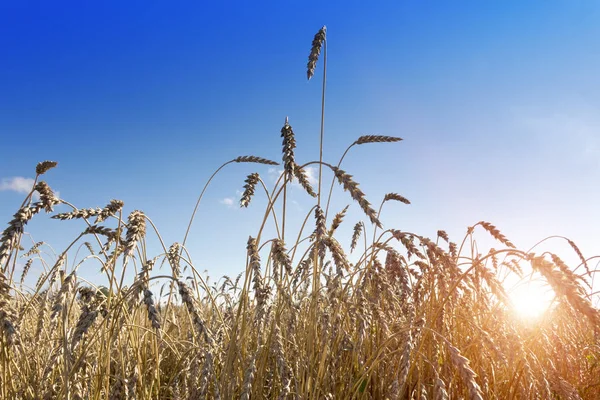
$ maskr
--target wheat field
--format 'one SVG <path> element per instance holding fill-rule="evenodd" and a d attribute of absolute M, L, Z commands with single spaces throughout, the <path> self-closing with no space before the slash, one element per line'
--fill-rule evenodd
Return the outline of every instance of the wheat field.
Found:
<path fill-rule="evenodd" d="M 240 156 L 222 164 L 204 187 L 181 243 L 164 243 L 158 229 L 140 209 L 125 214 L 123 201 L 114 200 L 104 207 L 79 208 L 58 197 L 42 178 L 58 164 L 47 160 L 37 165 L 35 184 L 4 230 L 0 242 L 0 399 L 514 399 L 600 399 L 600 311 L 592 304 L 596 257 L 586 258 L 574 242 L 565 238 L 573 254 L 563 255 L 520 250 L 492 223 L 481 221 L 469 227 L 465 236 L 453 241 L 442 229 L 433 238 L 387 226 L 379 215 L 388 202 L 410 203 L 404 196 L 392 192 L 373 205 L 340 160 L 330 163 L 321 159 L 301 164 L 295 157 L 296 138 L 287 118 L 281 130 L 283 172 L 271 189 L 258 173 L 247 175 L 239 205 L 247 208 L 256 191 L 265 191 L 267 199 L 262 224 L 248 237 L 245 265 L 241 259 L 238 277 L 224 277 L 218 285 L 210 285 L 190 258 L 185 244 L 204 192 L 217 172 L 231 163 L 276 165 L 280 163 L 256 156 Z M 529 324 L 514 316 L 507 282 L 526 280 L 534 274 L 556 295 L 541 319 Z M 51 240 L 25 245 L 26 225 L 33 218 L 43 218 L 44 213 L 57 220 L 78 220 L 82 232 L 53 256 L 44 249 Z M 324 133 L 327 42 L 325 26 L 314 36 L 306 70 L 309 81 L 323 66 L 323 97 L 321 101 L 321 156 Z M 314 203 L 299 232 L 286 230 L 286 214 L 291 195 L 288 186 L 297 181 Z M 365 216 L 361 221 L 346 221 L 347 209 L 330 210 L 331 192 L 342 191 Z M 345 153 L 372 145 L 400 146 L 401 137 L 365 134 L 350 144 Z M 101 287 L 80 279 L 79 270 L 90 261 L 100 262 L 108 284 Z M 491 237 L 497 245 L 487 253 L 479 254 L 473 243 L 480 236 Z M 164 250 L 159 254 L 147 254 L 147 236 L 157 236 Z M 30 288 L 24 284 L 33 262 L 44 267 Z M 341 224 L 354 226 L 350 244 L 337 239 Z M 310 165 L 319 169 L 318 185 L 311 185 L 306 171 Z M 579 265 L 568 265 L 562 260 L 575 255 Z M 275 237 L 265 237 L 266 226 L 274 227 Z M 57 204 L 70 210 L 56 214 Z M 133 282 L 124 278 L 134 274 Z"/>

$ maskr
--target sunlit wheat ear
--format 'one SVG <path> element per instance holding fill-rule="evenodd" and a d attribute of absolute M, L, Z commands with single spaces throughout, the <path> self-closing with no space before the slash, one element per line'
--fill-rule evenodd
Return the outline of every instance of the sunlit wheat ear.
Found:
<path fill-rule="evenodd" d="M 154 258 L 146 261 L 142 266 L 141 270 L 137 275 L 131 287 L 132 289 L 132 293 L 129 301 L 132 307 L 136 306 L 141 294 L 148 288 L 149 282 L 149 275 L 156 262 L 158 257 Z"/>
<path fill-rule="evenodd" d="M 403 139 L 399 137 L 388 136 L 376 135 L 363 135 L 365 136 L 360 136 L 354 143 L 354 144 L 359 145 L 370 143 L 388 143 L 402 141 Z"/>
<path fill-rule="evenodd" d="M 258 251 L 258 246 L 255 238 L 249 237 L 247 245 L 247 249 L 249 260 L 249 266 L 252 271 L 252 279 L 254 294 L 256 302 L 255 322 L 260 323 L 264 316 L 266 303 L 267 303 L 269 295 L 269 290 L 268 286 L 265 286 L 261 275 L 260 266 L 261 260 Z"/>
<path fill-rule="evenodd" d="M 207 344 L 212 346 L 213 342 L 212 335 L 205 323 L 198 312 L 189 288 L 183 281 L 177 279 L 177 283 L 179 287 L 179 293 L 181 296 L 182 301 L 185 305 L 192 318 L 192 321 L 199 335 L 203 336 Z"/>
<path fill-rule="evenodd" d="M 483 400 L 482 393 L 480 388 L 475 379 L 477 375 L 470 366 L 469 360 L 461 354 L 458 348 L 454 347 L 450 343 L 446 343 L 451 357 L 451 361 L 458 370 L 463 382 L 467 387 L 469 391 L 469 398 L 472 400 Z"/>
<path fill-rule="evenodd" d="M 291 181 L 295 175 L 296 164 L 295 161 L 294 150 L 296 146 L 295 136 L 293 130 L 288 121 L 288 117 L 286 117 L 284 125 L 281 130 L 282 144 L 282 151 L 283 155 L 282 157 L 284 165 L 284 171 L 286 179 L 287 180 Z"/>
<path fill-rule="evenodd" d="M 337 273 L 341 273 L 342 270 L 348 271 L 350 268 L 350 264 L 341 246 L 338 241 L 334 238 L 330 236 L 325 236 L 323 239 L 324 244 L 328 247 L 332 255 L 335 264 L 338 269 Z"/>
<path fill-rule="evenodd" d="M 446 386 L 443 380 L 438 376 L 435 380 L 434 393 L 434 400 L 448 400 L 449 398 L 448 394 L 446 390 Z"/>
<path fill-rule="evenodd" d="M 96 224 L 102 222 L 108 218 L 113 216 L 123 208 L 124 202 L 120 200 L 113 199 L 100 211 L 94 223 Z"/>
<path fill-rule="evenodd" d="M 10 345 L 15 345 L 19 343 L 19 336 L 16 323 L 17 319 L 16 316 L 16 312 L 11 303 L 10 292 L 11 288 L 5 275 L 0 270 L 0 330 L 4 335 L 6 342 Z"/>
<path fill-rule="evenodd" d="M 567 276 L 559 269 L 555 268 L 554 264 L 541 257 L 531 257 L 531 265 L 534 270 L 540 272 L 548 282 L 554 291 L 560 296 L 564 296 L 573 308 L 587 317 L 595 328 L 600 328 L 600 310 L 593 307 L 588 298 L 584 297 L 585 292 L 578 283 L 577 281 L 569 280 Z"/>
<path fill-rule="evenodd" d="M 358 183 L 353 180 L 351 175 L 336 167 L 331 167 L 339 183 L 343 186 L 344 190 L 348 191 L 353 199 L 359 203 L 359 205 L 363 211 L 370 219 L 371 223 L 375 224 L 377 227 L 382 228 L 382 224 L 377 217 L 377 212 L 370 206 L 370 202 L 367 200 L 365 195 L 358 186 Z"/>
<path fill-rule="evenodd" d="M 257 368 L 256 367 L 256 360 L 260 350 L 260 346 L 259 349 L 251 357 L 249 365 L 244 375 L 244 380 L 242 386 L 242 392 L 239 400 L 250 400 L 252 389 L 252 385 Z"/>
<path fill-rule="evenodd" d="M 204 352 L 204 361 L 201 373 L 200 384 L 199 383 L 200 388 L 199 397 L 191 397 L 194 398 L 199 398 L 204 399 L 213 398 L 217 400 L 221 399 L 217 380 L 216 379 L 214 367 L 215 362 L 214 358 L 213 349 L 209 346 Z M 211 377 L 213 381 L 213 391 L 212 396 L 208 396 L 209 386 L 209 380 Z"/>
<path fill-rule="evenodd" d="M 592 273 L 589 268 L 587 261 L 578 247 L 572 240 L 568 239 L 567 240 L 568 242 L 579 258 L 586 271 L 586 273 L 590 278 L 592 277 Z"/>
<path fill-rule="evenodd" d="M 421 246 L 425 246 L 427 254 L 430 260 L 438 262 L 442 262 L 449 263 L 449 255 L 439 246 L 428 238 L 420 236 L 416 236 L 419 238 Z"/>
<path fill-rule="evenodd" d="M 24 282 L 25 278 L 27 275 L 33 262 L 33 259 L 29 259 L 24 266 L 21 276 L 20 281 L 21 285 Z"/>
<path fill-rule="evenodd" d="M 475 226 L 480 225 L 497 240 L 508 247 L 512 248 L 516 248 L 513 243 L 508 240 L 495 226 L 488 222 L 480 221 L 472 227 L 468 229 L 470 233 Z"/>
<path fill-rule="evenodd" d="M 244 190 L 240 202 L 240 207 L 248 207 L 253 196 L 255 192 L 255 187 L 259 180 L 259 173 L 253 173 L 249 175 L 245 181 Z"/>
<path fill-rule="evenodd" d="M 294 272 L 294 276 L 292 282 L 293 286 L 297 286 L 297 284 L 300 278 L 307 275 L 309 269 L 313 263 L 316 256 L 315 254 L 317 250 L 317 247 L 312 247 L 308 254 L 298 265 Z"/>
<path fill-rule="evenodd" d="M 95 255 L 95 252 L 91 244 L 92 243 L 85 241 L 87 242 L 84 242 L 85 247 L 87 248 L 91 255 Z"/>
<path fill-rule="evenodd" d="M 290 257 L 286 249 L 284 241 L 280 239 L 273 239 L 272 252 L 273 268 L 274 272 L 278 267 L 283 267 L 286 272 L 291 275 L 292 270 L 292 266 Z"/>
<path fill-rule="evenodd" d="M 53 212 L 53 206 L 59 203 L 60 201 L 55 195 L 51 188 L 50 188 L 46 182 L 41 181 L 36 184 L 35 189 L 40 195 L 40 199 L 39 204 L 43 207 L 46 212 Z"/>
<path fill-rule="evenodd" d="M 403 348 L 402 352 L 400 356 L 400 363 L 399 378 L 400 385 L 405 387 L 408 383 L 407 380 L 410 367 L 412 348 L 413 350 L 413 339 L 411 334 L 409 330 L 404 336 L 405 342 L 404 340 Z"/>
<path fill-rule="evenodd" d="M 352 253 L 356 247 L 362 231 L 363 230 L 363 226 L 362 222 L 357 222 L 359 223 L 356 223 L 353 229 L 353 233 L 351 241 L 351 245 L 350 247 Z"/>
<path fill-rule="evenodd" d="M 117 231 L 111 228 L 105 227 L 103 226 L 94 225 L 87 227 L 83 232 L 83 234 L 95 234 L 99 235 L 106 236 L 108 240 L 113 241 L 116 239 L 117 235 Z"/>
<path fill-rule="evenodd" d="M 442 239 L 447 243 L 449 243 L 449 238 L 447 232 L 443 230 L 438 230 L 437 233 L 437 237 Z"/>
<path fill-rule="evenodd" d="M 558 255 L 551 253 L 552 262 L 556 265 L 565 276 L 566 279 L 575 283 L 576 282 L 580 281 L 584 284 L 591 286 L 583 277 L 578 275 L 571 270 L 566 264 Z M 582 296 L 586 296 L 583 286 L 576 285 Z"/>
<path fill-rule="evenodd" d="M 402 245 L 406 248 L 407 252 L 407 256 L 409 260 L 415 254 L 419 259 L 423 260 L 426 258 L 425 256 L 414 243 L 414 236 L 410 234 L 403 232 L 399 230 L 391 230 L 393 237 L 402 243 Z"/>
<path fill-rule="evenodd" d="M 13 219 L 9 222 L 8 227 L 4 230 L 0 239 L 0 271 L 4 268 L 4 264 L 8 259 L 11 253 L 18 245 L 20 236 L 24 231 L 24 227 L 33 217 L 41 211 L 42 207 L 41 203 L 36 203 L 30 206 L 23 206 L 14 214 Z"/>
<path fill-rule="evenodd" d="M 348 204 L 344 209 L 335 215 L 332 221 L 332 223 L 328 233 L 329 236 L 333 236 L 334 233 L 341 224 L 349 207 Z"/>
<path fill-rule="evenodd" d="M 180 259 L 180 255 L 181 245 L 175 241 L 169 248 L 167 254 L 167 258 L 172 269 L 174 279 L 179 279 L 181 274 Z"/>
<path fill-rule="evenodd" d="M 95 291 L 89 288 L 81 288 L 79 291 L 83 305 L 82 310 L 71 339 L 71 349 L 74 349 L 93 324 L 99 314 L 99 311 L 97 307 L 92 305 L 92 299 L 96 296 Z"/>
<path fill-rule="evenodd" d="M 95 216 L 100 215 L 102 209 L 98 208 L 83 208 L 85 209 L 80 209 L 68 212 L 55 214 L 50 218 L 62 220 L 81 219 L 86 219 Z"/>
<path fill-rule="evenodd" d="M 308 176 L 305 170 L 306 169 L 301 168 L 299 165 L 295 164 L 293 170 L 294 175 L 298 180 L 301 185 L 309 195 L 313 197 L 317 197 L 317 195 L 314 191 L 309 181 Z"/>
<path fill-rule="evenodd" d="M 411 204 L 409 200 L 402 196 L 396 193 L 389 193 L 384 196 L 384 200 L 382 201 L 386 202 L 392 200 L 404 203 L 405 204 Z"/>
<path fill-rule="evenodd" d="M 74 271 L 67 276 L 63 280 L 61 287 L 54 300 L 50 317 L 50 320 L 53 321 L 64 308 L 67 301 L 67 297 L 75 285 L 76 276 Z"/>
<path fill-rule="evenodd" d="M 273 351 L 281 381 L 280 385 L 281 389 L 278 399 L 286 399 L 291 390 L 290 386 L 292 382 L 292 372 L 286 358 L 286 353 L 283 344 L 283 339 L 279 325 L 275 322 L 274 333 L 274 339 L 272 342 L 272 351 Z"/>
<path fill-rule="evenodd" d="M 454 260 L 455 259 L 456 259 L 458 255 L 457 253 L 458 249 L 457 244 L 453 242 L 449 242 L 448 248 L 449 246 L 449 252 Z"/>
<path fill-rule="evenodd" d="M 320 55 L 322 46 L 326 39 L 326 26 L 324 26 L 316 33 L 314 38 L 312 44 L 311 50 L 308 58 L 307 71 L 307 77 L 309 81 L 315 73 L 316 65 Z"/>
<path fill-rule="evenodd" d="M 509 305 L 510 303 L 509 299 L 501 282 L 497 278 L 496 274 L 494 274 L 491 270 L 480 263 L 478 266 L 478 271 L 480 272 L 481 276 L 485 281 L 493 294 L 506 305 Z"/>
<path fill-rule="evenodd" d="M 276 162 L 271 160 L 259 157 L 253 156 L 240 156 L 232 160 L 233 162 L 242 163 L 256 163 L 268 165 L 278 165 L 280 164 Z"/>
<path fill-rule="evenodd" d="M 559 372 L 555 368 L 551 363 L 550 374 L 549 378 L 550 380 L 550 384 L 552 388 L 560 398 L 571 400 L 582 400 L 582 398 L 579 394 L 577 390 L 570 383 L 560 376 Z"/>
<path fill-rule="evenodd" d="M 325 245 L 324 238 L 326 231 L 325 216 L 322 209 L 318 205 L 315 210 L 316 227 L 315 234 L 317 242 L 318 254 L 319 258 L 322 259 L 325 257 Z"/>
<path fill-rule="evenodd" d="M 144 296 L 143 301 L 146 307 L 149 321 L 150 321 L 152 326 L 155 330 L 159 330 L 161 326 L 158 312 L 156 309 L 153 294 L 147 287 L 144 291 Z"/>
<path fill-rule="evenodd" d="M 45 244 L 46 243 L 42 241 L 40 242 L 36 242 L 27 252 L 22 255 L 23 258 L 26 258 L 31 256 L 34 254 L 40 254 L 40 252 L 39 247 Z"/>
<path fill-rule="evenodd" d="M 42 161 L 44 162 L 39 162 L 36 167 L 36 174 L 38 175 L 42 175 L 44 174 L 51 169 L 57 166 L 58 164 L 57 162 L 53 161 Z"/>
<path fill-rule="evenodd" d="M 128 218 L 127 229 L 125 240 L 125 249 L 124 254 L 126 258 L 133 252 L 136 247 L 137 243 L 145 236 L 146 232 L 146 222 L 144 213 L 138 210 L 134 210 L 136 211 L 131 212 Z"/>

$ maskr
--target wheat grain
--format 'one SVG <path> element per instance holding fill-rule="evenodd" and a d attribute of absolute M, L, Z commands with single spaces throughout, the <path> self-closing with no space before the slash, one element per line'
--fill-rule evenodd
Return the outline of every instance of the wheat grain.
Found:
<path fill-rule="evenodd" d="M 39 247 L 45 244 L 43 241 L 41 242 L 36 242 L 27 252 L 22 255 L 22 257 L 26 258 L 31 256 L 34 254 L 40 254 Z"/>
<path fill-rule="evenodd" d="M 295 161 L 294 150 L 296 146 L 295 136 L 292 128 L 289 124 L 287 116 L 284 125 L 281 130 L 281 137 L 283 138 L 282 145 L 283 160 L 284 168 L 284 172 L 286 179 L 291 181 L 295 175 L 295 172 L 297 165 Z"/>
<path fill-rule="evenodd" d="M 304 168 L 300 167 L 299 165 L 295 164 L 293 170 L 294 175 L 298 180 L 300 184 L 311 197 L 317 197 L 317 195 L 314 191 L 309 181 L 308 176 Z"/>
<path fill-rule="evenodd" d="M 33 261 L 33 259 L 29 259 L 24 266 L 21 276 L 20 281 L 20 282 L 22 285 L 32 265 Z"/>
<path fill-rule="evenodd" d="M 386 143 L 402 141 L 404 139 L 397 137 L 390 136 L 374 135 L 363 135 L 365 136 L 361 136 L 354 142 L 356 145 L 360 145 L 370 143 Z"/>
<path fill-rule="evenodd" d="M 253 196 L 255 192 L 255 187 L 259 180 L 259 173 L 253 173 L 249 175 L 245 181 L 244 190 L 240 203 L 240 207 L 248 207 Z"/>
<path fill-rule="evenodd" d="M 152 326 L 155 330 L 159 330 L 161 326 L 160 319 L 158 312 L 156 309 L 154 301 L 152 292 L 147 288 L 143 290 L 144 295 L 143 302 L 146 306 L 148 317 L 150 321 Z"/>
<path fill-rule="evenodd" d="M 472 400 L 483 400 L 481 389 L 476 381 L 476 373 L 471 369 L 470 364 L 468 359 L 462 355 L 458 348 L 455 347 L 449 343 L 446 344 L 450 352 L 451 361 L 458 370 L 463 382 L 467 387 L 469 391 L 469 398 Z"/>
<path fill-rule="evenodd" d="M 169 248 L 167 254 L 167 258 L 172 269 L 174 280 L 179 279 L 181 272 L 180 259 L 181 245 L 175 241 Z"/>
<path fill-rule="evenodd" d="M 363 230 L 363 226 L 362 222 L 357 222 L 359 223 L 356 223 L 353 229 L 353 233 L 350 246 L 351 252 L 356 248 L 359 239 L 362 231 Z"/>
<path fill-rule="evenodd" d="M 409 200 L 402 196 L 396 193 L 389 193 L 384 196 L 384 202 L 392 200 L 401 202 L 405 204 L 411 204 Z"/>
<path fill-rule="evenodd" d="M 365 195 L 359 187 L 357 183 L 352 179 L 352 175 L 347 174 L 346 172 L 336 167 L 331 167 L 339 183 L 343 186 L 344 190 L 348 191 L 353 199 L 358 202 L 363 211 L 377 227 L 382 228 L 382 224 L 377 217 L 377 212 L 372 208 L 367 200 Z"/>
<path fill-rule="evenodd" d="M 240 156 L 232 160 L 233 162 L 242 163 L 256 163 L 268 165 L 278 165 L 280 164 L 276 162 L 271 160 L 259 157 L 253 156 Z"/>
<path fill-rule="evenodd" d="M 321 53 L 321 49 L 326 39 L 326 26 L 323 26 L 315 35 L 312 44 L 311 50 L 308 58 L 307 71 L 307 79 L 310 80 L 314 74 L 316 67 L 317 62 Z"/>
<path fill-rule="evenodd" d="M 58 164 L 57 162 L 53 161 L 45 161 L 38 163 L 36 167 L 36 174 L 38 175 L 42 175 L 44 174 L 49 170 L 57 166 Z"/>
<path fill-rule="evenodd" d="M 273 266 L 274 271 L 279 267 L 283 267 L 285 271 L 290 276 L 292 272 L 291 261 L 290 257 L 286 250 L 285 243 L 280 239 L 274 239 L 272 248 Z"/>
<path fill-rule="evenodd" d="M 494 237 L 494 238 L 510 248 L 516 248 L 513 243 L 508 240 L 495 226 L 488 222 L 483 221 L 479 221 L 476 225 L 480 225 Z"/>
<path fill-rule="evenodd" d="M 113 199 L 102 209 L 98 212 L 97 217 L 94 223 L 95 225 L 104 221 L 108 218 L 115 215 L 117 213 L 123 208 L 124 202 L 120 200 Z"/>
<path fill-rule="evenodd" d="M 338 227 L 340 226 L 343 221 L 344 218 L 349 207 L 348 204 L 344 209 L 335 215 L 332 221 L 331 226 L 328 232 L 327 233 L 328 236 L 333 236 Z"/>
<path fill-rule="evenodd" d="M 144 213 L 138 210 L 134 210 L 128 217 L 127 230 L 125 240 L 125 246 L 124 253 L 125 257 L 129 256 L 133 252 L 136 247 L 137 243 L 145 236 L 146 232 L 146 226 L 145 217 Z"/>
<path fill-rule="evenodd" d="M 322 209 L 318 205 L 315 209 L 316 228 L 315 233 L 316 243 L 319 258 L 322 260 L 325 256 L 325 250 L 326 246 L 325 241 L 326 230 L 325 219 L 325 215 Z"/>

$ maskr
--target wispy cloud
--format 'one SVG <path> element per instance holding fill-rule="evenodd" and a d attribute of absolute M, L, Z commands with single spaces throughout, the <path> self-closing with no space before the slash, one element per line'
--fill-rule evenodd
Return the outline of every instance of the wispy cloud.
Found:
<path fill-rule="evenodd" d="M 317 168 L 310 166 L 303 168 L 307 176 L 308 180 L 311 185 L 315 185 L 318 183 L 317 178 L 318 171 Z M 268 171 L 268 175 L 272 183 L 275 183 L 279 178 L 279 177 L 284 171 L 283 169 L 269 168 Z M 295 179 L 293 185 L 300 187 L 300 184 Z"/>
<path fill-rule="evenodd" d="M 279 169 L 272 167 L 270 167 L 267 172 L 269 179 L 269 180 L 271 183 L 275 183 L 279 178 L 282 172 L 283 174 L 283 169 Z"/>
<path fill-rule="evenodd" d="M 35 180 L 31 178 L 19 177 L 14 177 L 10 178 L 3 178 L 0 182 L 0 191 L 12 191 L 17 193 L 28 194 L 31 190 L 35 181 Z M 33 194 L 34 201 L 39 201 L 39 194 L 36 190 Z M 54 191 L 55 196 L 60 199 L 60 191 Z"/>
<path fill-rule="evenodd" d="M 307 166 L 309 167 L 304 168 L 310 184 L 315 186 L 318 182 L 317 177 L 318 172 L 317 168 L 311 166 Z"/>
<path fill-rule="evenodd" d="M 235 200 L 235 199 L 231 197 L 227 197 L 221 200 L 220 199 L 220 203 L 225 205 L 230 208 L 234 208 Z"/>
<path fill-rule="evenodd" d="M 34 183 L 34 179 L 30 178 L 20 177 L 14 177 L 10 178 L 3 178 L 0 182 L 0 191 L 15 191 L 13 192 L 28 194 L 31 190 Z"/>
<path fill-rule="evenodd" d="M 570 157 L 589 164 L 600 166 L 600 135 L 597 134 L 600 130 L 600 120 L 592 113 L 583 109 L 572 112 L 555 112 L 544 115 L 531 115 L 521 118 L 522 123 L 538 142 L 539 140 L 539 145 L 559 152 L 564 156 Z"/>

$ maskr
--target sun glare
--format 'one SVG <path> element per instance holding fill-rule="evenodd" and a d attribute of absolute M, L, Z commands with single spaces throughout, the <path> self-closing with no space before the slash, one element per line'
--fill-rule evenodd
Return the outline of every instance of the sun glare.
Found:
<path fill-rule="evenodd" d="M 515 314 L 521 319 L 527 321 L 537 320 L 548 310 L 554 298 L 554 293 L 547 285 L 540 282 L 532 281 L 518 284 L 508 292 Z"/>

